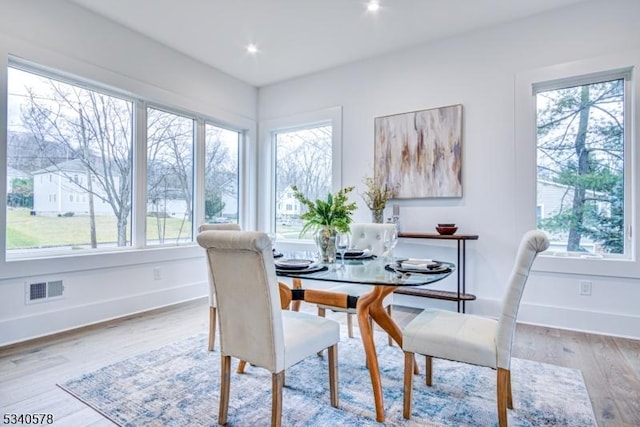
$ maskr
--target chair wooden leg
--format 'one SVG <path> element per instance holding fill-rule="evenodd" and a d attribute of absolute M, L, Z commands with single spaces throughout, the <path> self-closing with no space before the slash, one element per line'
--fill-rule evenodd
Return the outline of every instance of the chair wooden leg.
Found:
<path fill-rule="evenodd" d="M 281 427 L 282 400 L 282 396 L 284 380 L 284 371 L 276 373 L 272 373 L 272 412 L 271 427 Z"/>
<path fill-rule="evenodd" d="M 221 386 L 219 408 L 218 420 L 218 424 L 223 425 L 227 425 L 227 418 L 229 402 L 230 386 L 231 356 L 221 355 Z"/>
<path fill-rule="evenodd" d="M 244 374 L 246 365 L 247 362 L 243 360 L 240 360 L 238 364 L 236 372 L 239 374 Z"/>
<path fill-rule="evenodd" d="M 403 417 L 406 419 L 410 419 L 411 414 L 412 394 L 412 385 L 414 365 L 414 353 L 408 352 L 404 352 L 404 377 L 403 400 Z"/>
<path fill-rule="evenodd" d="M 507 427 L 507 412 L 508 392 L 509 370 L 498 368 L 497 371 L 497 403 L 498 413 L 499 427 Z"/>
<path fill-rule="evenodd" d="M 387 307 L 387 312 L 390 318 L 391 316 L 392 318 L 392 306 L 390 303 Z M 389 346 L 393 346 L 393 339 L 391 335 L 388 335 L 388 344 Z"/>
<path fill-rule="evenodd" d="M 353 328 L 353 317 L 351 313 L 347 313 L 347 320 L 348 336 L 349 338 L 353 338 L 354 337 Z"/>
<path fill-rule="evenodd" d="M 216 330 L 216 307 L 212 306 L 210 308 L 210 317 L 209 332 L 208 351 L 213 351 L 214 347 L 215 336 Z"/>
<path fill-rule="evenodd" d="M 326 317 L 326 311 L 324 308 L 318 307 L 317 312 L 318 316 L 321 317 Z M 318 357 L 319 356 L 322 356 L 323 352 L 323 350 L 321 350 L 317 352 Z"/>
<path fill-rule="evenodd" d="M 510 370 L 507 370 L 507 408 L 509 409 L 514 409 L 512 396 L 511 379 Z"/>
<path fill-rule="evenodd" d="M 432 357 L 430 356 L 425 356 L 425 379 L 427 387 L 432 385 Z"/>
<path fill-rule="evenodd" d="M 330 393 L 330 398 L 331 406 L 338 407 L 339 403 L 338 390 L 338 376 L 337 353 L 337 345 L 333 345 L 328 348 L 329 379 Z"/>

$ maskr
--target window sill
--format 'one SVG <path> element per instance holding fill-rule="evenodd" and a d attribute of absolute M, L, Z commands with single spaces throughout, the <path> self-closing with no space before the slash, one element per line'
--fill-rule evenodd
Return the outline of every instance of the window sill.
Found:
<path fill-rule="evenodd" d="M 8 259 L 2 265 L 0 276 L 0 280 L 39 275 L 66 273 L 143 264 L 169 262 L 184 259 L 191 259 L 203 256 L 203 250 L 196 243 L 181 246 L 161 247 L 153 247 L 141 249 L 126 249 L 114 251 L 104 251 L 88 253 L 50 253 L 46 256 L 39 256 L 27 259 Z"/>
<path fill-rule="evenodd" d="M 605 258 L 601 256 L 586 256 L 548 255 L 544 254 L 538 256 L 531 271 L 589 276 L 615 277 L 628 278 L 638 278 L 640 275 L 640 265 L 636 260 L 630 259 L 623 259 Z"/>

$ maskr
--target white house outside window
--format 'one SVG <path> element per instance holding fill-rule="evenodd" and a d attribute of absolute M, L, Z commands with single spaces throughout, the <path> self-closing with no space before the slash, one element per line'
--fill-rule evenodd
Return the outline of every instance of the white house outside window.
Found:
<path fill-rule="evenodd" d="M 275 132 L 276 169 L 276 213 L 276 233 L 280 238 L 297 239 L 303 225 L 299 217 L 302 212 L 300 204 L 293 196 L 292 185 L 294 185 L 310 199 L 326 198 L 327 194 L 332 190 L 332 126 L 328 124 L 323 124 L 318 126 Z"/>
<path fill-rule="evenodd" d="M 149 106 L 145 100 L 79 80 L 12 58 L 8 70 L 7 153 L 6 230 L 3 247 L 6 261 L 26 261 L 30 259 L 124 249 L 143 249 L 150 246 L 194 245 L 195 221 L 238 222 L 243 208 L 240 186 L 240 142 L 244 132 L 215 126 L 211 118 L 159 105 Z M 194 163 L 194 153 L 201 148 L 206 161 Z M 201 191 L 207 200 L 194 200 Z M 134 183 L 134 176 L 147 178 Z M 195 188 L 196 176 L 202 177 Z"/>
<path fill-rule="evenodd" d="M 7 158 L 8 168 L 17 172 L 19 176 L 11 179 L 7 203 L 6 250 L 8 254 L 20 254 L 43 250 L 102 248 L 130 245 L 131 179 L 131 166 L 133 115 L 133 103 L 127 100 L 48 76 L 27 68 L 12 65 L 8 70 L 8 113 Z M 73 203 L 73 193 L 82 195 L 87 198 L 85 203 Z M 106 205 L 98 202 L 107 199 Z"/>

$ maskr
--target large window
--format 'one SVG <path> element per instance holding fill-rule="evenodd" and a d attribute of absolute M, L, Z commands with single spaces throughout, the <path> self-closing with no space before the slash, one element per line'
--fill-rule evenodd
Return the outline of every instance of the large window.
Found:
<path fill-rule="evenodd" d="M 550 251 L 579 255 L 614 256 L 629 256 L 628 221 L 630 210 L 627 167 L 629 163 L 627 111 L 629 107 L 625 86 L 631 73 L 623 71 L 535 84 L 537 141 L 537 207 L 545 206 L 537 211 L 538 228 L 548 232 L 552 241 Z"/>
<path fill-rule="evenodd" d="M 201 222 L 239 222 L 241 213 L 240 174 L 239 167 L 243 132 L 216 126 L 209 118 L 159 105 L 147 106 L 146 101 L 73 78 L 64 77 L 12 59 L 8 72 L 7 183 L 5 248 L 7 259 L 15 260 L 27 258 L 164 245 L 171 246 L 194 243 L 194 231 Z M 195 161 L 195 153 L 203 153 L 203 161 Z M 197 194 L 204 194 L 205 200 L 196 200 Z M 146 141 L 138 139 L 146 134 Z"/>
<path fill-rule="evenodd" d="M 20 254 L 47 250 L 101 248 L 131 245 L 132 153 L 133 103 L 127 100 L 15 67 L 9 67 L 8 74 L 7 194 L 7 218 L 6 249 L 9 254 Z"/>
<path fill-rule="evenodd" d="M 192 241 L 193 206 L 193 173 L 194 119 L 149 107 L 147 114 L 147 243 L 152 244 L 180 243 Z"/>
<path fill-rule="evenodd" d="M 207 123 L 205 129 L 205 221 L 211 223 L 239 223 L 239 163 L 239 147 L 241 134 L 236 131 L 226 129 Z"/>
<path fill-rule="evenodd" d="M 276 186 L 275 197 L 275 228 L 278 238 L 295 239 L 300 237 L 307 238 L 312 236 L 299 236 L 303 225 L 299 218 L 304 208 L 293 196 L 292 185 L 294 185 L 311 200 L 324 199 L 332 189 L 332 124 L 323 124 L 313 127 L 280 131 L 274 134 L 276 161 L 275 182 Z"/>

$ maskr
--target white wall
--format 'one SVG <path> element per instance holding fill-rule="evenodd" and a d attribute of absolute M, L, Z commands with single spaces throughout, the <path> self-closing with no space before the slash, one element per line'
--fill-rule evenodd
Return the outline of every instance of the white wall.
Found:
<path fill-rule="evenodd" d="M 593 2 L 508 25 L 447 40 L 257 90 L 252 87 L 72 5 L 58 0 L 1 0 L 0 13 L 0 93 L 6 94 L 6 67 L 9 54 L 95 80 L 160 102 L 206 114 L 255 133 L 255 122 L 339 106 L 343 106 L 343 183 L 360 186 L 362 177 L 373 173 L 373 117 L 458 103 L 464 104 L 463 163 L 463 199 L 401 201 L 401 212 L 404 230 L 431 231 L 436 222 L 457 222 L 462 233 L 479 233 L 480 240 L 469 243 L 469 290 L 480 297 L 468 305 L 469 311 L 494 315 L 513 258 L 521 214 L 515 202 L 514 83 L 516 72 L 640 47 L 639 2 L 632 0 Z M 0 265 L 0 345 L 206 295 L 206 272 L 198 247 L 115 254 L 75 259 L 73 268 L 59 258 Z M 581 276 L 536 273 L 530 281 L 519 317 L 522 321 L 622 335 L 640 337 L 638 306 L 640 287 L 638 280 L 593 276 L 593 296 L 579 298 L 576 285 Z M 24 284 L 37 279 L 61 279 L 66 283 L 65 298 L 28 306 L 24 304 Z M 398 250 L 400 254 L 426 254 L 454 260 L 452 245 L 432 246 L 426 241 L 404 240 Z M 0 122 L 0 170 L 5 168 L 6 123 Z M 359 197 L 358 221 L 368 221 L 370 216 Z M 4 205 L 0 206 L 0 239 L 4 239 L 5 215 Z M 397 301 L 412 304 L 434 303 L 398 296 Z M 6 120 L 6 101 L 0 102 L 0 120 Z M 160 268 L 161 280 L 154 280 L 154 268 Z M 0 174 L 0 188 L 6 188 L 4 174 Z M 246 209 L 256 211 L 253 197 Z M 441 286 L 453 286 L 452 278 Z M 255 179 L 246 185 L 253 188 Z"/>
<path fill-rule="evenodd" d="M 14 55 L 29 61 L 96 81 L 160 103 L 205 115 L 246 131 L 252 139 L 255 134 L 257 92 L 255 88 L 90 13 L 72 4 L 56 0 L 1 0 L 0 9 L 0 88 L 3 100 L 0 104 L 0 170 L 6 170 L 6 72 L 8 55 Z M 0 258 L 0 346 L 38 336 L 207 295 L 206 271 L 201 248 L 193 247 L 121 252 L 90 256 L 6 262 Z M 63 279 L 65 287 L 64 299 L 29 305 L 24 304 L 25 283 L 33 281 Z M 6 220 L 4 202 L 0 207 L 0 239 L 5 240 Z M 160 280 L 154 280 L 154 268 L 160 268 Z M 4 174 L 0 174 L 0 188 L 6 188 Z"/>
<path fill-rule="evenodd" d="M 454 104 L 463 104 L 463 198 L 447 200 L 400 200 L 403 231 L 431 232 L 437 222 L 455 222 L 460 226 L 459 233 L 479 234 L 479 241 L 468 243 L 468 290 L 478 296 L 478 300 L 468 304 L 468 312 L 495 315 L 513 260 L 524 218 L 532 216 L 516 204 L 515 135 L 515 77 L 520 72 L 640 47 L 639 2 L 635 0 L 613 0 L 588 2 L 505 25 L 445 40 L 259 89 L 258 115 L 261 121 L 337 106 L 343 107 L 343 185 L 355 185 L 362 190 L 362 177 L 373 174 L 373 122 L 375 117 Z M 640 283 L 638 279 L 535 272 L 529 281 L 519 316 L 519 321 L 640 338 Z M 432 246 L 433 242 L 404 239 L 398 248 L 401 253 L 445 257 L 455 261 L 455 252 L 450 244 Z M 578 282 L 581 278 L 593 281 L 593 295 L 578 296 Z M 356 220 L 368 221 L 370 216 L 362 200 L 356 196 L 359 207 Z M 433 303 L 402 296 L 395 301 L 420 305 Z M 454 284 L 451 277 L 443 286 L 451 288 Z"/>

